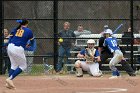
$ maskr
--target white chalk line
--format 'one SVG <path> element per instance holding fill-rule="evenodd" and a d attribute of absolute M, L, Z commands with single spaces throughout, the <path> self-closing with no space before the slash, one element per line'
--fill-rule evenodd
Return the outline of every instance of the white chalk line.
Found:
<path fill-rule="evenodd" d="M 98 90 L 100 91 L 92 92 L 75 92 L 78 93 L 113 93 L 126 92 L 127 90 L 128 89 L 118 88 L 93 88 L 93 90 Z"/>

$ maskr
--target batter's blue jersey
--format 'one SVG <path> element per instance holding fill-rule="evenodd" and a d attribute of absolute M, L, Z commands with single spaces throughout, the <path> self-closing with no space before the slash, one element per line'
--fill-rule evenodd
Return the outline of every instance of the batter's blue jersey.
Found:
<path fill-rule="evenodd" d="M 81 55 L 85 55 L 86 51 L 85 49 L 82 49 L 80 52 Z M 99 56 L 99 51 L 96 49 L 94 56 L 95 57 Z"/>
<path fill-rule="evenodd" d="M 11 32 L 10 36 L 11 36 L 9 40 L 9 43 L 12 43 L 16 45 L 14 46 L 22 46 L 24 49 L 28 40 L 32 40 L 33 39 L 33 35 L 32 31 L 28 28 L 26 27 L 22 27 L 22 29 L 18 29 L 17 31 L 17 29 L 13 29 Z"/>
<path fill-rule="evenodd" d="M 107 46 L 108 48 L 112 53 L 116 50 L 120 50 L 120 48 L 118 46 L 118 42 L 116 38 L 114 37 L 110 37 L 106 38 L 104 42 L 104 46 Z"/>

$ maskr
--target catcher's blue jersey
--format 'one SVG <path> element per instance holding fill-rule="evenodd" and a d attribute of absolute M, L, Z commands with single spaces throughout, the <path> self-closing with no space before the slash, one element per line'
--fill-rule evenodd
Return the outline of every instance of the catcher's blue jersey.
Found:
<path fill-rule="evenodd" d="M 80 52 L 81 55 L 85 55 L 86 51 L 85 49 L 82 49 Z M 94 56 L 96 57 L 99 56 L 99 51 L 96 49 Z"/>
<path fill-rule="evenodd" d="M 118 46 L 118 42 L 116 38 L 114 37 L 110 37 L 106 38 L 104 42 L 104 46 L 107 46 L 110 51 L 113 52 L 116 50 L 120 50 L 120 48 Z"/>
<path fill-rule="evenodd" d="M 33 35 L 32 31 L 28 28 L 26 27 L 22 27 L 22 29 L 18 29 L 17 31 L 17 29 L 13 29 L 11 32 L 10 36 L 11 36 L 9 40 L 9 43 L 12 43 L 16 45 L 14 46 L 23 46 L 21 47 L 25 48 L 26 44 L 29 39 L 32 40 L 33 39 Z"/>

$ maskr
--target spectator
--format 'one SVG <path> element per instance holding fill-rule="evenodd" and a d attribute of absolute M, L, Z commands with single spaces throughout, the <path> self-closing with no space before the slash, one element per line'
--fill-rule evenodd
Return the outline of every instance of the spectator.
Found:
<path fill-rule="evenodd" d="M 77 38 L 81 35 L 86 35 L 84 34 L 88 35 L 86 34 L 91 34 L 91 31 L 85 30 L 84 29 L 82 25 L 78 25 L 76 32 L 75 30 L 74 32 Z M 76 46 L 75 48 L 74 46 L 74 51 L 79 51 L 84 48 L 86 47 L 80 46 Z M 85 44 L 85 40 L 83 41 L 84 40 L 80 40 L 76 41 L 78 45 L 81 45 Z M 77 55 L 77 54 L 76 53 L 76 55 Z"/>
<path fill-rule="evenodd" d="M 131 27 L 129 27 L 127 31 L 123 33 L 125 34 L 122 35 L 122 44 L 128 44 L 126 45 L 131 44 L 131 37 L 132 39 L 131 34 Z M 134 37 L 134 36 L 133 35 L 133 37 Z"/>
<path fill-rule="evenodd" d="M 11 66 L 10 64 L 10 60 L 7 53 L 7 48 L 9 35 L 9 31 L 6 29 L 4 29 L 4 46 L 2 47 L 3 55 L 4 56 L 6 56 L 6 58 L 4 58 L 3 63 L 2 75 L 3 74 L 7 73 L 6 72 L 7 69 L 9 73 L 9 71 Z"/>
<path fill-rule="evenodd" d="M 98 50 L 94 48 L 95 41 L 93 39 L 89 39 L 87 42 L 87 46 L 89 46 L 85 49 L 82 49 L 78 55 L 76 56 L 79 58 L 85 58 L 85 60 L 81 61 L 82 60 L 78 60 L 75 62 L 76 74 L 77 77 L 82 77 L 83 75 L 83 71 L 86 71 L 93 76 L 98 77 L 99 77 L 103 74 L 102 73 L 99 69 L 99 63 L 97 63 L 101 61 L 100 60 L 99 51 Z M 90 53 L 87 53 L 88 52 Z"/>
<path fill-rule="evenodd" d="M 75 30 L 74 33 L 76 36 L 77 37 L 84 34 L 91 34 L 91 31 L 85 30 L 84 29 L 82 25 L 78 25 L 76 32 Z"/>
<path fill-rule="evenodd" d="M 101 59 L 100 66 L 101 71 L 102 69 L 101 70 L 102 66 L 101 65 L 106 62 L 106 61 L 108 58 L 112 58 L 113 56 L 113 55 L 109 50 L 107 47 L 103 46 L 103 45 L 105 38 L 105 34 L 103 34 L 103 35 L 99 40 L 99 44 L 98 48 L 100 55 Z M 125 71 L 130 75 L 128 76 L 136 76 L 135 72 L 129 64 L 125 59 L 122 59 L 120 63 Z"/>
<path fill-rule="evenodd" d="M 140 29 L 139 31 L 139 36 L 135 37 L 137 39 L 134 39 L 134 44 L 138 44 L 139 46 L 138 47 L 138 51 L 140 54 Z M 138 55 L 137 58 L 137 63 L 139 63 L 140 65 L 140 55 Z M 138 65 L 137 70 L 137 72 L 140 72 L 140 69 Z"/>
<path fill-rule="evenodd" d="M 104 25 L 104 30 L 99 34 L 103 35 L 104 31 L 107 29 L 109 29 L 109 26 L 108 25 Z"/>
<path fill-rule="evenodd" d="M 56 71 L 56 72 L 61 73 L 62 73 L 63 60 L 65 55 L 66 55 L 66 59 L 67 57 L 66 62 L 67 64 L 71 64 L 71 62 L 68 58 L 71 56 L 70 51 L 72 47 L 73 45 L 74 47 L 75 39 L 71 39 L 71 37 L 75 37 L 75 35 L 71 29 L 70 31 L 70 23 L 69 22 L 65 22 L 63 25 L 63 30 L 61 30 L 58 34 L 59 37 L 63 38 L 63 42 L 58 42 L 59 46 L 59 51 L 58 49 L 59 53 L 58 55 L 59 55 L 57 66 Z M 72 70 L 70 69 L 72 68 L 68 67 L 68 71 Z"/>
<path fill-rule="evenodd" d="M 34 56 L 33 58 L 34 54 L 34 53 L 36 49 L 36 42 L 35 38 L 32 44 L 29 39 L 27 43 L 28 47 L 25 48 L 25 55 L 28 56 L 33 56 L 31 57 L 27 57 L 26 59 L 27 63 L 27 67 L 25 71 L 27 74 L 31 74 L 30 73 L 32 69 L 33 61 Z"/>

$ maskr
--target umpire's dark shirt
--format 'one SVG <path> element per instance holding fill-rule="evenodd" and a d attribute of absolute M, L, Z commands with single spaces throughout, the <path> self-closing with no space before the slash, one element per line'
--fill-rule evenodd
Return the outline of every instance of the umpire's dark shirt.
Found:
<path fill-rule="evenodd" d="M 59 36 L 63 38 L 63 42 L 59 44 L 61 44 L 64 48 L 71 48 L 72 47 L 72 43 L 75 43 L 75 38 L 74 39 L 72 38 L 70 39 L 71 38 L 69 37 L 76 37 L 73 31 L 71 30 L 66 30 L 68 31 L 62 30 L 59 32 Z M 70 38 L 68 40 L 67 38 L 68 38 Z"/>
<path fill-rule="evenodd" d="M 97 46 L 103 48 L 101 52 L 101 54 L 105 52 L 110 53 L 111 54 L 110 50 L 106 47 L 103 46 L 103 45 L 105 38 L 106 37 L 101 37 L 99 40 L 99 46 Z"/>

